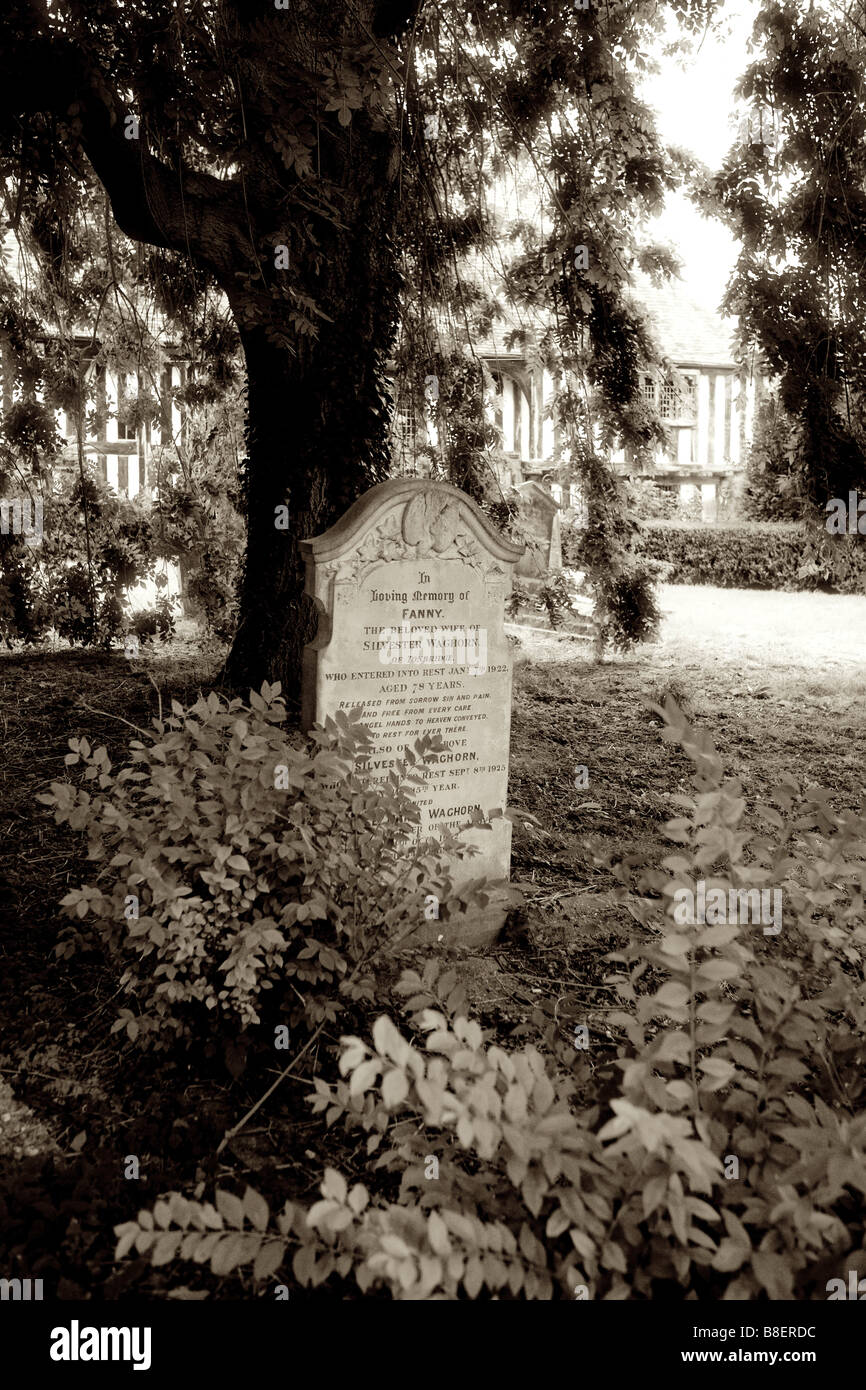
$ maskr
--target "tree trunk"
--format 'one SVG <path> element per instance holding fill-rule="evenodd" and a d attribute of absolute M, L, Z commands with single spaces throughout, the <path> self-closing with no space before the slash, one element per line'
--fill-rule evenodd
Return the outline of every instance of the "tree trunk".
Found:
<path fill-rule="evenodd" d="M 295 302 L 270 295 L 259 308 L 258 321 L 244 326 L 246 306 L 233 304 L 246 360 L 248 382 L 246 475 L 247 551 L 240 595 L 240 622 L 221 679 L 245 697 L 264 680 L 279 681 L 288 702 L 300 702 L 301 650 L 315 635 L 317 621 L 312 601 L 304 595 L 304 569 L 298 543 L 327 529 L 362 492 L 389 474 L 388 437 L 390 406 L 383 372 L 397 321 L 399 282 L 393 233 L 397 212 L 396 185 L 388 170 L 390 146 L 381 140 L 358 142 L 343 182 L 355 182 L 346 192 L 340 228 L 329 228 L 306 265 L 292 265 L 292 275 L 326 315 L 315 337 L 298 331 L 291 318 Z M 278 529 L 281 507 L 288 507 L 288 529 Z"/>
<path fill-rule="evenodd" d="M 298 542 L 326 528 L 335 509 L 327 503 L 333 471 L 323 455 L 298 458 L 300 442 L 315 435 L 321 404 L 312 390 L 306 390 L 288 353 L 269 342 L 263 329 L 242 334 L 248 374 L 248 406 L 246 478 L 247 549 L 241 585 L 238 628 L 222 677 L 245 698 L 250 688 L 258 689 L 263 680 L 279 680 L 288 701 L 300 700 L 300 669 L 302 648 L 316 633 L 316 619 L 312 602 L 303 595 L 304 575 Z M 278 508 L 288 506 L 288 529 L 278 529 Z"/>

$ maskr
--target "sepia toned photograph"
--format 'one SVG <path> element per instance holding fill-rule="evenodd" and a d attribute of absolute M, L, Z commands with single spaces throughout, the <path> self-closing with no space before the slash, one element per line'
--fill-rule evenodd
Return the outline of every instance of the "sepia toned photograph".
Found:
<path fill-rule="evenodd" d="M 348 1302 L 575 1303 L 562 1334 L 620 1354 L 624 1374 L 716 1363 L 829 1366 L 856 1331 L 829 1303 L 866 1301 L 866 3 L 820 0 L 3 0 L 0 40 L 0 1333 L 48 1375 L 116 1373 L 199 1369 L 219 1385 L 253 1325 L 278 1348 L 305 1331 L 294 1307 Z"/>

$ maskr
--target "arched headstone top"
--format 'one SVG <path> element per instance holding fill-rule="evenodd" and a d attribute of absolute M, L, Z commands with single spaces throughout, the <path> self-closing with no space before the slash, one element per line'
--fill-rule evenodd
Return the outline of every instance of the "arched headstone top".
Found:
<path fill-rule="evenodd" d="M 383 534 L 383 540 L 391 540 L 390 551 L 402 545 L 405 558 L 467 558 L 474 547 L 481 546 L 489 556 L 508 564 L 517 564 L 524 548 L 503 537 L 469 496 L 450 484 L 426 479 L 391 479 L 376 485 L 361 496 L 333 526 L 319 536 L 299 542 L 302 554 L 319 565 L 342 560 L 358 543 L 367 540 L 371 533 Z M 382 558 L 398 558 L 395 552 Z M 386 520 L 392 523 L 386 528 L 382 526 Z"/>
<path fill-rule="evenodd" d="M 553 496 L 549 490 L 535 480 L 530 480 L 518 486 L 517 490 L 526 504 L 544 510 L 552 515 L 561 509 L 560 505 Z"/>

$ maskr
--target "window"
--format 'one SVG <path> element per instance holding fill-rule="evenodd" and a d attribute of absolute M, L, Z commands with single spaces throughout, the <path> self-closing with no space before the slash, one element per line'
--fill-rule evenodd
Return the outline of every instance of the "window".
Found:
<path fill-rule="evenodd" d="M 417 422 L 414 402 L 409 398 L 405 398 L 402 402 L 398 402 L 393 415 L 391 428 L 394 454 L 396 459 L 401 462 L 414 461 L 417 441 Z"/>
<path fill-rule="evenodd" d="M 643 395 L 648 404 L 655 404 L 661 419 L 682 424 L 692 424 L 696 421 L 697 385 L 694 375 L 677 373 L 658 381 L 650 377 L 644 377 Z"/>
<path fill-rule="evenodd" d="M 675 382 L 669 378 L 660 383 L 658 408 L 660 416 L 664 419 L 672 419 L 678 417 L 678 399 L 679 393 Z"/>
<path fill-rule="evenodd" d="M 413 447 L 416 435 L 416 426 L 414 406 L 410 405 L 397 411 L 395 415 L 395 431 L 398 442 L 402 447 Z"/>
<path fill-rule="evenodd" d="M 778 140 L 772 108 L 759 106 L 745 113 L 741 118 L 738 125 L 738 134 L 744 146 L 761 148 L 771 154 L 775 153 Z"/>

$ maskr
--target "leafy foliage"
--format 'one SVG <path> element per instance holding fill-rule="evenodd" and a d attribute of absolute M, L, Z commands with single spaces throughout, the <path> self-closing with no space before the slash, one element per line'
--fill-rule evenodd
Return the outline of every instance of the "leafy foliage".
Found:
<path fill-rule="evenodd" d="M 230 641 L 237 623 L 238 587 L 245 537 L 240 480 L 239 446 L 242 437 L 245 391 L 239 382 L 240 364 L 235 339 L 211 327 L 212 355 L 201 353 L 183 388 L 175 393 L 175 400 L 186 410 L 183 448 L 178 452 L 174 443 L 162 447 L 154 461 L 159 490 L 154 505 L 158 553 L 179 563 L 184 600 L 188 613 L 202 621 L 208 633 L 223 641 Z"/>
<path fill-rule="evenodd" d="M 673 523 L 648 523 L 643 530 L 638 549 L 651 565 L 659 565 L 667 583 L 710 584 L 721 587 L 804 591 L 818 589 L 831 592 L 854 593 L 866 592 L 866 561 L 855 536 L 836 537 L 798 524 L 770 523 L 748 523 L 719 527 Z"/>
<path fill-rule="evenodd" d="M 373 746 L 355 711 L 292 745 L 283 727 L 287 713 L 277 687 L 264 686 L 247 704 L 210 694 L 187 709 L 172 701 L 172 714 L 154 721 L 154 733 L 131 743 L 131 763 L 114 772 L 104 747 L 93 749 L 87 740 L 71 740 L 66 765 L 84 767 L 84 787 L 57 781 L 40 799 L 60 823 L 87 834 L 90 858 L 101 865 L 96 880 L 69 891 L 61 904 L 73 921 L 56 948 L 60 957 L 94 945 L 94 936 L 79 925 L 91 917 L 100 941 L 118 961 L 127 999 L 113 1027 L 160 1049 L 201 1036 L 233 1042 L 261 1024 L 308 1030 L 336 1018 L 345 1003 L 372 997 L 371 960 L 382 947 L 424 923 L 425 898 L 436 895 L 444 918 L 456 898 L 438 842 L 418 842 L 419 813 L 410 791 L 424 782 L 424 763 L 444 746 L 438 738 L 420 739 L 380 784 L 369 780 L 363 765 Z M 487 903 L 480 878 L 460 896 L 466 902 Z M 444 834 L 441 844 L 459 854 L 455 839 Z"/>
<path fill-rule="evenodd" d="M 505 611 L 513 618 L 517 617 L 521 608 L 527 607 L 545 615 L 553 629 L 558 629 L 573 613 L 573 599 L 577 591 L 573 580 L 561 570 L 553 575 L 548 574 L 539 588 L 529 588 L 514 579 Z"/>
<path fill-rule="evenodd" d="M 636 543 L 641 530 L 630 513 L 626 483 L 592 452 L 582 455 L 581 472 L 588 510 L 587 524 L 580 528 L 571 528 L 565 540 L 564 560 L 587 575 L 595 599 L 596 649 L 601 654 L 608 645 L 616 650 L 627 650 L 640 642 L 652 640 L 657 632 L 661 616 L 653 594 L 654 573 L 639 554 Z"/>
<path fill-rule="evenodd" d="M 550 1059 L 531 1046 L 501 1048 L 466 1013 L 465 996 L 454 971 L 443 975 L 436 961 L 400 980 L 409 1036 L 384 1014 L 374 1022 L 371 1044 L 356 1036 L 342 1038 L 337 1084 L 316 1079 L 313 1111 L 365 1133 L 368 1158 L 400 1185 L 396 1200 L 372 1199 L 368 1188 L 329 1168 L 311 1209 L 290 1201 L 273 1217 L 258 1194 L 217 1194 L 216 1207 L 171 1195 L 116 1229 L 118 1259 L 134 1248 L 158 1264 L 193 1259 L 223 1274 L 249 1264 L 258 1278 L 273 1278 L 291 1253 L 293 1278 L 303 1287 L 352 1276 L 361 1292 L 383 1286 L 395 1299 L 520 1298 L 809 1298 L 841 1264 L 861 1259 L 866 1171 L 863 1059 L 866 1050 L 866 916 L 863 898 L 866 822 L 863 814 L 832 812 L 827 791 L 786 780 L 759 811 L 769 833 L 749 829 L 739 782 L 724 780 L 722 758 L 670 701 L 663 711 L 665 740 L 679 743 L 694 764 L 694 790 L 665 831 L 677 847 L 657 868 L 635 858 L 614 866 L 623 899 L 645 929 L 630 949 L 612 956 L 621 1008 L 608 1017 L 622 1037 L 614 1066 L 593 1069 L 588 1053 L 565 1044 L 558 1024 L 549 1028 Z M 770 938 L 735 914 L 684 924 L 675 903 L 701 879 L 727 893 L 776 885 L 784 895 L 783 930 Z"/>
<path fill-rule="evenodd" d="M 800 444 L 793 461 L 806 509 L 821 509 L 828 499 L 864 484 L 863 409 L 866 368 L 862 266 L 864 254 L 864 181 L 866 177 L 866 110 L 863 99 L 866 70 L 862 2 L 847 8 L 808 8 L 790 0 L 764 0 L 754 26 L 757 55 L 739 86 L 750 108 L 749 130 L 699 196 L 705 207 L 723 216 L 743 245 L 726 298 L 727 310 L 739 316 L 742 345 L 758 349 L 779 381 L 780 402 L 798 423 Z"/>
<path fill-rule="evenodd" d="M 231 638 L 236 614 L 236 585 L 244 534 L 240 512 L 238 451 L 243 432 L 244 395 L 238 339 L 225 305 L 212 302 L 189 269 L 156 252 L 144 252 L 111 228 L 97 181 L 92 177 L 79 185 L 74 212 L 23 193 L 14 232 L 18 261 L 17 273 L 0 268 L 0 314 L 4 323 L 4 369 L 14 380 L 15 398 L 0 423 L 0 485 L 14 495 L 23 487 L 44 498 L 47 513 L 43 565 L 74 546 L 69 588 L 52 580 L 48 601 L 58 607 L 57 631 L 75 641 L 104 642 L 120 631 L 125 585 L 152 576 L 157 559 L 180 561 L 185 601 L 220 639 Z M 142 490 L 131 503 L 114 498 L 93 464 L 76 465 L 57 434 L 56 410 L 67 412 L 67 431 L 85 436 L 106 434 L 106 371 L 118 385 L 118 415 L 139 433 Z M 11 553 L 4 564 L 17 636 L 33 638 L 41 633 L 35 611 L 46 601 L 44 570 Z M 181 384 L 172 386 L 164 368 L 177 360 L 183 363 Z M 184 424 L 175 434 L 170 427 L 175 406 L 184 410 Z M 162 443 L 152 443 L 152 425 L 161 424 Z M 113 581 L 123 570 L 132 578 Z"/>
<path fill-rule="evenodd" d="M 149 615 L 130 613 L 128 590 L 148 578 L 164 589 L 165 579 L 158 571 L 158 552 L 151 513 L 139 500 L 120 496 L 94 474 L 86 473 L 83 480 L 67 473 L 42 498 L 42 539 L 30 546 L 23 537 L 4 536 L 0 545 L 0 634 L 7 640 L 35 641 L 52 630 L 73 644 L 108 646 L 124 633 L 135 632 L 140 636 L 169 636 L 174 632 L 175 601 L 163 592 Z"/>
<path fill-rule="evenodd" d="M 123 1213 L 128 1192 L 116 1154 L 104 1150 L 64 1159 L 56 1155 L 26 1158 L 14 1164 L 7 1164 L 0 1176 L 0 1254 L 9 1278 L 44 1278 L 46 1295 L 73 1300 L 82 1299 L 105 1279 L 105 1251 L 101 1246 L 105 1229 Z M 110 1277 L 106 1293 L 117 1298 L 132 1271 L 128 1262 L 116 1277 Z"/>
<path fill-rule="evenodd" d="M 755 520 L 797 521 L 809 513 L 808 501 L 804 494 L 798 459 L 802 447 L 801 430 L 796 419 L 786 411 L 776 393 L 767 396 L 757 405 L 752 440 L 747 459 L 747 484 L 745 494 L 746 514 Z"/>
<path fill-rule="evenodd" d="M 681 514 L 681 506 L 677 488 L 666 488 L 658 486 L 652 479 L 630 478 L 628 484 L 630 501 L 635 513 L 644 520 L 673 519 Z"/>

